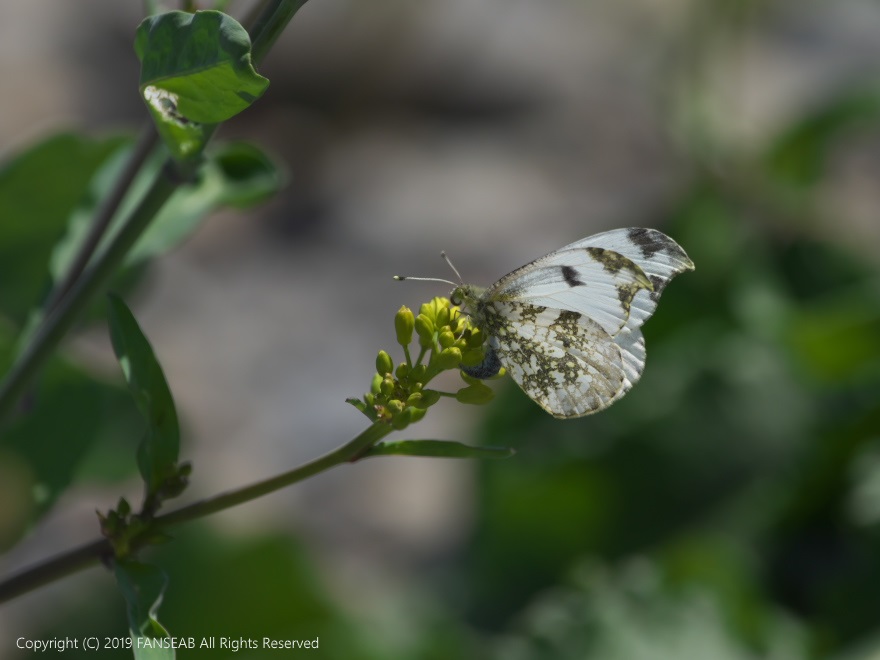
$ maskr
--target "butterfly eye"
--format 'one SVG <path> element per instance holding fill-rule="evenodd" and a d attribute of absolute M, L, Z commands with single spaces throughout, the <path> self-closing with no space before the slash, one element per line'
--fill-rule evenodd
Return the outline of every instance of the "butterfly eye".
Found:
<path fill-rule="evenodd" d="M 455 306 L 460 306 L 463 302 L 457 294 L 457 290 L 451 294 L 450 298 L 450 302 Z"/>

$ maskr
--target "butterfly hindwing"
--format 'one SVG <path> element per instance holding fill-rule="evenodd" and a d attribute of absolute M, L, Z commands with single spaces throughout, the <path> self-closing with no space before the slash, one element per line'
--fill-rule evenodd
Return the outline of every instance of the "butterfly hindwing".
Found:
<path fill-rule="evenodd" d="M 496 354 L 509 373 L 526 394 L 552 415 L 562 418 L 577 417 L 601 410 L 614 401 L 626 385 L 626 376 L 620 349 L 605 330 L 590 318 L 576 312 L 549 308 L 516 302 L 495 300 L 479 304 L 475 315 L 478 322 L 491 335 L 489 352 Z"/>

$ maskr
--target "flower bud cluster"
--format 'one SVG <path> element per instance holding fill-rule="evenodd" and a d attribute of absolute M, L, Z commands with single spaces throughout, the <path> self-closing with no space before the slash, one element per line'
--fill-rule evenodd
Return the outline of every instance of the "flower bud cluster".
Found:
<path fill-rule="evenodd" d="M 360 399 L 347 400 L 373 421 L 386 422 L 398 431 L 423 418 L 428 408 L 445 396 L 455 398 L 462 402 L 479 404 L 489 402 L 494 391 L 480 381 L 471 378 L 462 373 L 467 385 L 456 393 L 447 393 L 425 388 L 430 380 L 443 371 L 480 364 L 484 358 L 484 333 L 471 324 L 470 317 L 464 314 L 446 298 L 435 298 L 421 306 L 417 316 L 406 306 L 400 308 L 395 316 L 394 323 L 397 343 L 403 348 L 404 360 L 396 364 L 388 352 L 379 350 L 376 360 L 376 370 L 369 392 Z M 411 351 L 416 352 L 417 358 L 413 360 Z"/>

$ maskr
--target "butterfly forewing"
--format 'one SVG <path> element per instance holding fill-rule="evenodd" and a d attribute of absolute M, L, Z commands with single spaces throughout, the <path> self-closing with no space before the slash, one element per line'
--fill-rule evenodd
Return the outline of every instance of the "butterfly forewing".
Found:
<path fill-rule="evenodd" d="M 631 318 L 627 327 L 638 328 L 654 313 L 661 294 L 668 282 L 676 275 L 694 268 L 694 264 L 683 250 L 674 240 L 657 230 L 645 228 L 626 228 L 601 233 L 581 240 L 562 249 L 565 250 L 573 248 L 601 248 L 615 252 L 629 259 L 638 265 L 652 283 L 652 290 L 644 290 L 636 293 L 630 307 Z"/>
<path fill-rule="evenodd" d="M 624 326 L 629 316 L 632 300 L 639 291 L 652 288 L 652 284 L 642 269 L 627 257 L 600 247 L 564 248 L 530 263 L 502 278 L 486 292 L 485 299 L 516 301 L 556 309 L 573 311 L 588 316 L 612 336 Z"/>

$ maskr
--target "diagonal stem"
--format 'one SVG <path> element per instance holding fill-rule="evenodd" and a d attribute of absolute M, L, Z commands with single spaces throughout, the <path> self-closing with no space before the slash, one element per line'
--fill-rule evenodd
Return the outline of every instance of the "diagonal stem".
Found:
<path fill-rule="evenodd" d="M 117 269 L 130 249 L 168 199 L 180 185 L 191 177 L 196 168 L 195 160 L 177 164 L 169 158 L 162 171 L 118 234 L 103 253 L 94 259 L 92 252 L 82 253 L 55 293 L 46 308 L 46 314 L 0 385 L 0 421 L 7 417 L 43 364 L 75 321 L 81 311 Z M 256 19 L 253 29 L 253 58 L 256 63 L 262 61 L 289 21 L 306 0 L 271 0 Z M 99 217 L 94 224 L 96 246 L 104 232 L 103 219 Z M 112 194 L 122 200 L 129 187 L 121 185 Z M 105 205 L 108 222 L 113 210 L 112 200 Z M 127 183 L 131 183 L 138 171 L 132 171 Z M 141 146 L 149 146 L 150 138 L 144 138 Z M 128 177 L 123 177 L 120 182 L 125 182 Z"/>
<path fill-rule="evenodd" d="M 320 457 L 277 476 L 191 504 L 154 519 L 144 534 L 145 538 L 158 530 L 207 516 L 263 496 L 296 483 L 341 464 L 356 461 L 365 456 L 367 451 L 393 430 L 389 425 L 376 422 L 348 443 Z M 0 582 L 0 604 L 39 587 L 87 568 L 99 561 L 105 561 L 112 557 L 113 551 L 109 539 L 100 539 L 56 556 L 25 569 Z"/>

